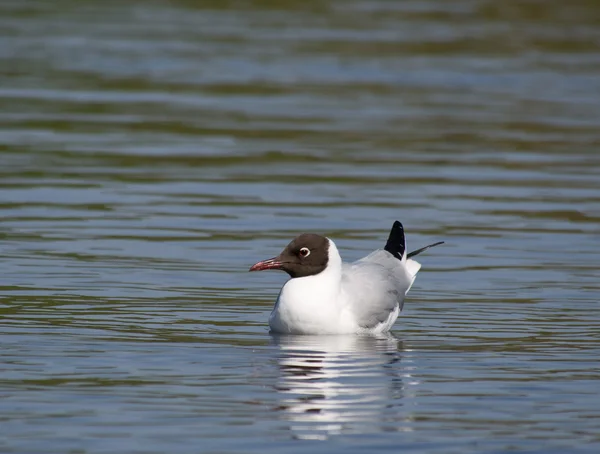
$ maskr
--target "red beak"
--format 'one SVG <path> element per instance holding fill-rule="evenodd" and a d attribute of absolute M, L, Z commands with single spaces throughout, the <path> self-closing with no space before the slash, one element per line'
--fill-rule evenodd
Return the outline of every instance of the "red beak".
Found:
<path fill-rule="evenodd" d="M 258 262 L 251 267 L 248 271 L 259 271 L 273 269 L 282 269 L 283 263 L 279 259 L 279 257 L 275 257 L 270 259 Z"/>

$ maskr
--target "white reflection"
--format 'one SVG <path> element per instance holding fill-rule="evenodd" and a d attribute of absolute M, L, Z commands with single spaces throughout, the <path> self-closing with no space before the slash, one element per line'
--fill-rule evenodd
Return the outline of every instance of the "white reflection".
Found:
<path fill-rule="evenodd" d="M 411 363 L 410 352 L 403 349 L 402 343 L 391 335 L 378 337 L 349 335 L 345 336 L 273 336 L 273 340 L 281 348 L 278 360 L 281 374 L 277 388 L 281 395 L 280 409 L 285 420 L 290 421 L 290 429 L 296 437 L 306 439 L 325 439 L 334 434 L 410 430 L 410 400 L 412 387 L 417 384 L 411 377 Z"/>

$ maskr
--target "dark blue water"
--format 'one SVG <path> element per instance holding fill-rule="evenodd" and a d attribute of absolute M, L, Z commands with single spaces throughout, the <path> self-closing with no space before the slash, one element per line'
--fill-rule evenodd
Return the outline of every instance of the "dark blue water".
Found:
<path fill-rule="evenodd" d="M 596 453 L 600 448 L 600 335 L 598 258 L 600 251 L 600 10 L 594 1 L 529 3 L 484 1 L 346 2 L 84 2 L 43 0 L 0 4 L 0 231 L 0 453 L 198 453 L 270 452 L 561 453 Z M 422 255 L 422 269 L 390 337 L 270 337 L 266 321 L 285 275 L 246 272 L 251 263 L 277 254 L 293 236 L 304 231 L 322 233 L 335 240 L 345 260 L 354 260 L 381 246 L 394 219 L 404 222 L 410 250 L 442 239 L 447 243 Z"/>

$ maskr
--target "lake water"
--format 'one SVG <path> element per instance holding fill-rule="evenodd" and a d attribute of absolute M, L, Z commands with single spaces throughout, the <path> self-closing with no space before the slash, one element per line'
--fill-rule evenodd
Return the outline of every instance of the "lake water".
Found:
<path fill-rule="evenodd" d="M 0 344 L 0 453 L 367 453 L 600 453 L 600 4 L 596 0 L 531 2 L 479 0 L 418 1 L 102 1 L 3 1 L 0 6 Z M 332 237 L 346 260 L 354 260 L 383 245 L 394 219 L 404 222 L 410 250 L 441 240 L 447 242 L 420 257 L 423 267 L 390 337 L 271 337 L 267 318 L 285 274 L 246 272 L 252 263 L 277 254 L 297 234 L 309 230 Z"/>

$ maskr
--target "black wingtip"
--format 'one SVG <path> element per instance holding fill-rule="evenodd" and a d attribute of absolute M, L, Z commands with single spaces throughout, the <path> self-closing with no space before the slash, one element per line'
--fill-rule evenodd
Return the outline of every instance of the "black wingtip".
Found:
<path fill-rule="evenodd" d="M 432 247 L 445 243 L 444 241 L 440 241 L 429 245 L 419 249 L 411 252 L 407 254 L 407 258 L 410 258 L 419 254 Z"/>
<path fill-rule="evenodd" d="M 393 255 L 401 261 L 405 251 L 405 238 L 404 229 L 401 223 L 396 220 L 393 225 L 384 249 Z"/>

